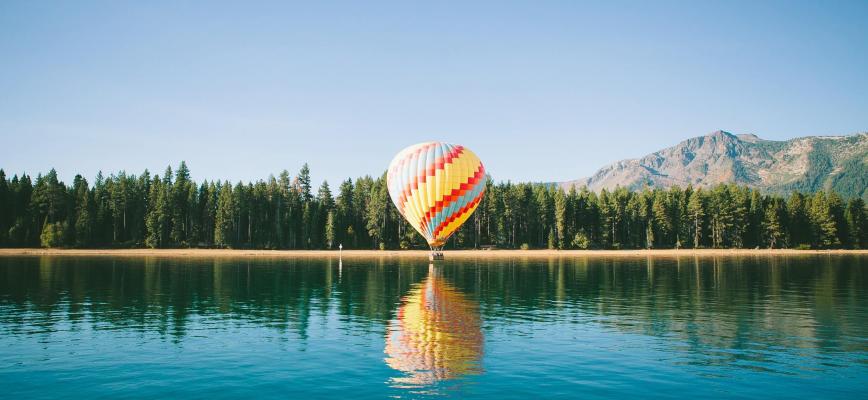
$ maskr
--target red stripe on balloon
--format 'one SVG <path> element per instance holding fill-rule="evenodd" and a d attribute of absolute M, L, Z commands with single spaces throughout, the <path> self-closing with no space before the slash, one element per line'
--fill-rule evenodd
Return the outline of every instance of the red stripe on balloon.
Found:
<path fill-rule="evenodd" d="M 433 147 L 440 144 L 436 142 L 432 142 L 421 146 L 414 151 L 403 158 L 392 166 L 389 174 L 387 174 L 387 179 L 390 180 L 392 175 L 403 169 L 404 165 L 419 158 L 419 155 Z M 399 211 L 403 216 L 404 206 L 404 201 L 403 200 L 405 197 L 402 190 L 402 193 L 396 205 L 399 209 Z M 388 181 L 387 185 L 391 185 Z"/>
<path fill-rule="evenodd" d="M 460 212 L 455 213 L 448 218 L 435 229 L 433 236 L 436 238 L 438 234 L 452 222 L 458 218 L 466 213 L 478 204 L 481 200 L 483 196 L 485 191 L 483 189 L 474 199 L 474 200 L 463 207 L 458 211 Z"/>
<path fill-rule="evenodd" d="M 453 160 L 459 156 L 463 151 L 464 147 L 457 144 L 450 152 L 443 156 L 436 158 L 430 167 L 425 169 L 422 174 L 418 174 L 412 182 L 407 184 L 399 197 L 400 210 L 403 215 L 403 205 L 405 201 L 411 194 L 413 190 L 417 189 L 420 184 L 426 183 L 428 177 L 433 177 L 436 173 L 436 171 L 444 169 L 447 164 L 451 164 Z"/>
<path fill-rule="evenodd" d="M 409 154 L 399 161 L 395 166 L 394 170 L 398 170 L 406 163 L 411 159 L 417 158 L 421 153 L 426 151 L 431 148 L 436 146 L 440 143 L 434 142 L 418 147 L 414 152 Z"/>
<path fill-rule="evenodd" d="M 423 231 L 427 227 L 434 215 L 450 205 L 457 200 L 480 181 L 484 177 L 485 171 L 483 165 L 480 163 L 475 173 L 465 182 L 461 183 L 459 187 L 454 189 L 448 194 L 444 196 L 442 200 L 436 202 L 434 206 L 428 209 L 423 217 L 420 226 L 423 227 Z"/>

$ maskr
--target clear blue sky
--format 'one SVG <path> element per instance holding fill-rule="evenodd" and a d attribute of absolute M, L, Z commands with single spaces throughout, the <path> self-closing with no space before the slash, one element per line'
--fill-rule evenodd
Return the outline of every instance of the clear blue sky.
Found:
<path fill-rule="evenodd" d="M 10 173 L 34 173 L 56 167 L 67 182 L 78 171 L 90 179 L 99 171 L 159 171 L 186 159 L 196 179 L 259 179 L 286 168 L 294 173 L 307 160 L 316 182 L 383 172 L 394 153 L 407 145 L 430 139 L 466 144 L 480 156 L 495 180 L 550 181 L 585 177 L 607 162 L 641 155 L 717 129 L 780 140 L 803 135 L 849 134 L 868 129 L 868 1 L 628 2 L 393 2 L 290 2 L 0 1 L 0 165 Z"/>

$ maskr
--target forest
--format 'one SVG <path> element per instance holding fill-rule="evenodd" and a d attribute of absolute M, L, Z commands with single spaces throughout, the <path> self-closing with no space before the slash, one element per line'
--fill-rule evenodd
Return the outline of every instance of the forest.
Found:
<path fill-rule="evenodd" d="M 368 176 L 342 181 L 335 192 L 326 181 L 314 192 L 307 163 L 293 176 L 287 171 L 257 182 L 193 181 L 184 161 L 174 171 L 169 166 L 161 176 L 145 170 L 140 176 L 121 172 L 105 176 L 100 172 L 92 184 L 77 174 L 70 186 L 59 180 L 55 169 L 34 179 L 26 173 L 9 178 L 0 168 L 0 247 L 157 248 L 334 249 L 340 244 L 346 249 L 427 249 L 426 241 L 401 218 L 388 195 L 385 174 L 375 178 Z M 736 185 L 721 185 L 711 188 L 623 189 L 596 193 L 583 188 L 563 190 L 552 184 L 497 182 L 487 179 L 485 195 L 476 212 L 450 240 L 445 248 L 466 249 L 485 247 L 515 249 L 770 248 L 868 248 L 868 220 L 864 201 L 857 196 L 846 200 L 833 191 L 791 192 L 787 198 Z"/>

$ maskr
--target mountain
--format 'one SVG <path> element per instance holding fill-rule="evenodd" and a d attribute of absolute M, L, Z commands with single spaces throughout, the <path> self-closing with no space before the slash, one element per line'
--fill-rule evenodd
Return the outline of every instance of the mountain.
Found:
<path fill-rule="evenodd" d="M 619 186 L 631 189 L 640 189 L 646 186 L 663 188 L 677 185 L 684 187 L 691 184 L 695 187 L 708 187 L 723 183 L 736 183 L 776 193 L 785 193 L 795 190 L 806 192 L 832 189 L 846 197 L 859 196 L 868 200 L 868 133 L 845 136 L 811 136 L 782 141 L 765 140 L 751 134 L 737 135 L 724 131 L 717 131 L 707 135 L 691 138 L 676 145 L 639 158 L 619 161 L 601 168 L 591 177 L 560 183 L 565 188 L 587 186 L 590 190 L 613 189 Z"/>

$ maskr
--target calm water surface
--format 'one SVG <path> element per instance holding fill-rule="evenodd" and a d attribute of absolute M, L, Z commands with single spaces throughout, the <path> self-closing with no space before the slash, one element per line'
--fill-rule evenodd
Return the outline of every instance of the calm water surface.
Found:
<path fill-rule="evenodd" d="M 867 398 L 868 378 L 868 257 L 854 256 L 586 259 L 450 260 L 432 267 L 425 260 L 399 259 L 211 259 L 0 257 L 0 398 L 308 398 L 344 396 L 353 398 L 418 397 L 505 398 L 547 397 L 570 398 Z"/>

